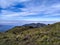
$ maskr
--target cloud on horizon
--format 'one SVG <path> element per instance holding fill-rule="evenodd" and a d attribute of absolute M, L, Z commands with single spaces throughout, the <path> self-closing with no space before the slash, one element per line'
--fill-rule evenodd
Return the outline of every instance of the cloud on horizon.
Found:
<path fill-rule="evenodd" d="M 1 23 L 3 20 L 3 22 L 7 23 L 7 21 L 12 22 L 11 25 L 13 22 L 12 21 L 16 22 L 13 20 L 16 20 L 17 22 L 21 22 L 21 20 L 28 21 L 27 23 L 32 21 L 33 23 L 33 21 L 37 22 L 44 21 L 60 21 L 59 18 L 60 20 L 60 0 L 17 0 L 19 1 L 15 0 L 1 0 L 0 3 L 0 17 Z M 4 21 L 4 20 L 5 20 L 6 21 Z M 9 21 L 9 20 L 10 20 L 11 21 Z M 17 20 L 18 20 L 19 21 L 17 21 Z"/>

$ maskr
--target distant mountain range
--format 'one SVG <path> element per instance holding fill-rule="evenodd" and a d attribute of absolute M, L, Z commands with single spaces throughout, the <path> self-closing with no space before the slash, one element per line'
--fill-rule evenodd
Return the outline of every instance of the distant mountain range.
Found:
<path fill-rule="evenodd" d="M 29 24 L 22 25 L 24 26 L 30 26 L 39 28 L 40 27 L 46 26 L 46 24 L 40 23 L 33 23 Z"/>
<path fill-rule="evenodd" d="M 16 26 L 13 28 L 9 30 L 6 31 L 9 32 L 14 33 L 12 32 L 16 33 L 20 33 L 22 31 L 31 29 L 36 28 L 40 28 L 48 25 L 41 23 L 29 23 L 31 24 L 27 24 L 20 26 Z"/>
<path fill-rule="evenodd" d="M 31 24 L 26 24 L 21 26 L 21 27 L 23 26 L 27 27 L 26 26 L 38 27 L 40 27 L 47 26 L 45 24 L 41 23 L 29 23 Z M 12 28 L 13 27 L 15 26 L 7 25 L 0 25 L 0 32 L 3 32 L 8 30 Z M 17 27 L 17 26 L 16 25 L 16 27 Z"/>

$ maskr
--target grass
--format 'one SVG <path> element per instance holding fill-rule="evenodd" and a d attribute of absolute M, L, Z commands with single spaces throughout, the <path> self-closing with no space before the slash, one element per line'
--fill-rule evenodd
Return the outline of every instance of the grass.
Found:
<path fill-rule="evenodd" d="M 57 23 L 43 27 L 39 28 L 35 28 L 23 27 L 15 27 L 12 29 L 2 34 L 0 34 L 0 45 L 60 45 L 60 23 Z"/>

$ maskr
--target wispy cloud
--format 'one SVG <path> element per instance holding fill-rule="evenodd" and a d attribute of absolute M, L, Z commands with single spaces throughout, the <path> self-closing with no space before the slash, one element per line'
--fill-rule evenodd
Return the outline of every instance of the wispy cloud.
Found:
<path fill-rule="evenodd" d="M 58 0 L 18 0 L 20 1 L 14 0 L 1 0 L 0 3 L 0 11 L 1 9 L 0 14 L 0 20 L 10 20 L 9 22 L 12 22 L 12 20 L 19 20 L 18 22 L 21 20 L 30 21 L 34 22 L 33 21 L 39 22 L 37 21 L 60 21 L 59 18 L 60 20 L 60 1 Z M 32 18 L 32 16 L 33 16 L 33 17 Z M 7 21 L 5 21 L 5 22 L 6 22 Z M 15 22 L 16 21 L 14 21 L 14 22 Z"/>
<path fill-rule="evenodd" d="M 0 6 L 3 8 L 7 8 L 7 7 L 15 5 L 17 3 L 26 2 L 30 0 L 0 0 Z"/>

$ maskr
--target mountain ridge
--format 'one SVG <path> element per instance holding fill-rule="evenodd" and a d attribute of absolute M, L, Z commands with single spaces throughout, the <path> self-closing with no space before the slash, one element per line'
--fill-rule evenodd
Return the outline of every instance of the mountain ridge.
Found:
<path fill-rule="evenodd" d="M 19 31 L 18 32 L 16 30 L 14 30 L 15 28 L 12 30 L 18 33 L 15 33 L 13 32 L 12 34 L 11 32 L 8 31 L 8 32 L 6 32 L 0 35 L 0 45 L 60 45 L 60 22 L 59 23 L 54 23 L 54 24 L 52 24 L 42 27 L 41 28 L 39 27 L 39 28 L 32 28 L 32 29 L 29 29 L 27 30 L 27 29 L 25 30 L 25 29 L 23 29 L 24 31 L 21 31 L 21 32 Z M 20 32 L 20 33 L 19 33 Z"/>

